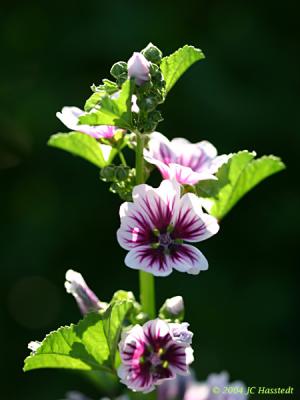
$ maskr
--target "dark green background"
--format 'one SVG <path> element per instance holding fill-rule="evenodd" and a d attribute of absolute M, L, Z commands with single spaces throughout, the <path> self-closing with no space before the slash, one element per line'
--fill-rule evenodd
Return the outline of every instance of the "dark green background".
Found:
<path fill-rule="evenodd" d="M 123 266 L 124 251 L 117 244 L 115 233 L 119 225 L 118 213 L 119 201 L 98 178 L 98 169 L 82 160 L 46 146 L 47 137 L 64 128 L 54 114 L 65 105 L 82 105 L 90 93 L 89 85 L 109 75 L 110 66 L 116 61 L 128 59 L 132 53 L 152 41 L 168 54 L 187 43 L 202 48 L 208 58 L 192 68 L 176 86 L 162 110 L 165 120 L 158 129 L 169 137 L 183 136 L 193 141 L 208 139 L 223 153 L 245 149 L 256 150 L 258 155 L 274 154 L 282 157 L 289 169 L 264 182 L 239 203 L 224 221 L 219 235 L 200 245 L 210 263 L 210 270 L 195 277 L 174 272 L 168 279 L 157 279 L 158 303 L 173 295 L 182 294 L 185 299 L 188 319 L 195 334 L 194 346 L 196 354 L 195 368 L 201 380 L 210 373 L 228 369 L 233 379 L 240 379 L 252 386 L 273 386 L 296 385 L 299 362 L 299 342 L 296 338 L 296 304 L 299 288 L 299 252 L 295 242 L 299 237 L 299 203 L 297 195 L 299 176 L 299 120 L 297 116 L 299 87 L 298 9 L 295 2 L 187 1 L 177 3 L 173 1 L 148 2 L 134 1 L 44 2 L 30 0 L 26 2 L 12 2 L 1 7 L 1 65 L 0 216 L 1 229 L 0 236 L 1 293 L 3 309 L 1 313 L 1 364 L 7 377 L 1 384 L 1 399 L 58 400 L 68 389 L 80 389 L 97 398 L 95 389 L 78 376 L 59 371 L 38 371 L 22 374 L 22 360 L 27 355 L 26 344 L 33 339 L 41 339 L 51 330 L 79 319 L 79 314 L 72 298 L 64 293 L 64 271 L 69 267 L 79 270 L 102 300 L 108 299 L 117 288 L 138 291 L 137 273 Z"/>

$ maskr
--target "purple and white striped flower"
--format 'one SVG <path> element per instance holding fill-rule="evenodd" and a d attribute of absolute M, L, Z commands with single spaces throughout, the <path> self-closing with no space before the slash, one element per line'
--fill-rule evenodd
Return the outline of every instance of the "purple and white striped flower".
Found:
<path fill-rule="evenodd" d="M 81 132 L 86 134 L 97 139 L 103 138 L 108 139 L 112 138 L 115 134 L 118 129 L 117 127 L 108 125 L 102 125 L 92 126 L 79 123 L 79 117 L 87 114 L 79 108 L 75 107 L 63 107 L 61 112 L 57 112 L 56 115 L 65 126 L 73 131 Z"/>
<path fill-rule="evenodd" d="M 191 274 L 197 274 L 202 270 L 208 270 L 208 262 L 202 253 L 195 247 L 184 242 L 199 242 L 212 236 L 218 232 L 219 226 L 215 218 L 203 212 L 200 199 L 194 194 L 188 193 L 180 197 L 180 186 L 176 181 L 164 180 L 157 189 L 145 184 L 136 186 L 133 191 L 133 202 L 126 202 L 121 205 L 120 210 L 121 225 L 117 233 L 118 242 L 124 249 L 129 250 L 124 262 L 130 268 L 143 270 L 157 276 L 168 276 L 173 269 Z"/>
<path fill-rule="evenodd" d="M 169 379 L 173 379 L 178 375 L 189 375 L 189 365 L 193 360 L 193 351 L 189 344 L 178 342 L 172 335 L 170 325 L 165 321 L 160 319 L 156 319 L 146 323 L 142 326 L 136 325 L 128 331 L 123 333 L 119 347 L 122 365 L 119 367 L 118 374 L 124 384 L 132 390 L 146 393 L 151 391 L 158 385 Z"/>
<path fill-rule="evenodd" d="M 217 150 L 209 141 L 202 141 L 194 144 L 183 138 L 176 138 L 170 141 L 165 136 L 158 132 L 153 132 L 150 137 L 148 148 L 144 150 L 144 157 L 148 162 L 157 166 L 161 173 L 164 179 L 170 179 L 175 178 L 179 183 L 184 184 L 193 185 L 202 180 L 206 180 L 217 179 L 214 175 L 222 164 L 229 160 L 227 155 L 217 156 Z"/>

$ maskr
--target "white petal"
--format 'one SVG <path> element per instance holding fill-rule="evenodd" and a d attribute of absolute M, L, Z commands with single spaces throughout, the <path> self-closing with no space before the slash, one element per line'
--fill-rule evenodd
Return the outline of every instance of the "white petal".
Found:
<path fill-rule="evenodd" d="M 175 178 L 178 183 L 189 185 L 194 185 L 200 181 L 203 180 L 214 180 L 218 179 L 215 176 L 208 172 L 201 172 L 201 173 L 193 171 L 190 167 L 184 166 L 174 163 L 170 163 L 168 169 L 169 167 L 169 177 L 171 178 Z M 160 169 L 160 167 L 158 164 L 158 168 Z"/>
<path fill-rule="evenodd" d="M 171 144 L 174 145 L 176 145 L 176 147 L 180 147 L 180 146 L 188 144 L 193 144 L 190 141 L 185 138 L 177 137 L 179 138 L 175 138 L 171 140 Z"/>
<path fill-rule="evenodd" d="M 156 338 L 163 337 L 169 334 L 169 326 L 164 320 L 157 318 L 158 319 L 148 321 L 143 325 L 143 329 L 145 333 L 145 334 L 150 333 L 151 337 L 155 339 Z"/>
<path fill-rule="evenodd" d="M 139 185 L 134 188 L 133 193 L 134 204 L 137 205 L 139 209 L 152 226 L 152 228 L 163 226 L 165 227 L 170 223 L 173 212 L 177 208 L 180 197 L 180 185 L 175 181 L 163 180 L 158 188 L 155 189 L 147 185 Z"/>
<path fill-rule="evenodd" d="M 169 257 L 164 257 L 162 263 L 159 258 L 155 257 L 154 252 L 149 246 L 139 246 L 138 248 L 130 250 L 125 259 L 125 265 L 133 269 L 142 270 L 149 273 L 153 274 L 155 276 L 167 276 L 171 274 L 172 270 L 172 265 Z"/>
<path fill-rule="evenodd" d="M 134 371 L 131 370 L 130 366 L 122 365 L 118 368 L 117 373 L 120 378 L 121 382 L 121 383 L 125 384 L 128 388 L 134 391 L 140 391 L 138 392 L 148 393 L 154 390 L 153 379 L 151 374 L 149 374 L 149 382 L 148 380 L 146 387 L 141 377 L 135 376 L 134 375 Z"/>
<path fill-rule="evenodd" d="M 194 360 L 194 351 L 190 346 L 185 349 L 186 357 L 186 362 L 189 366 Z"/>
<path fill-rule="evenodd" d="M 154 132 L 150 134 L 150 139 L 148 143 L 149 153 L 154 159 L 161 161 L 166 164 L 168 164 L 171 162 L 176 162 L 176 155 L 173 150 L 172 145 L 168 139 L 168 138 L 158 132 Z"/>
<path fill-rule="evenodd" d="M 151 156 L 149 151 L 148 150 L 144 150 L 144 156 L 145 160 L 149 163 L 157 166 L 161 173 L 163 178 L 166 179 L 171 179 L 173 176 L 169 166 L 163 162 Z"/>
<path fill-rule="evenodd" d="M 173 233 L 176 238 L 191 242 L 197 242 L 202 241 L 212 236 L 217 233 L 219 229 L 219 225 L 216 218 L 203 212 L 202 207 L 203 204 L 201 199 L 194 194 L 188 193 L 181 197 L 179 206 L 174 214 L 172 222 L 175 228 Z"/>
<path fill-rule="evenodd" d="M 57 112 L 56 114 L 57 118 L 61 120 L 61 121 L 65 126 L 71 130 L 77 130 L 78 126 L 78 118 L 85 113 L 84 112 L 84 111 L 76 107 L 72 106 L 70 107 L 63 107 L 61 112 Z"/>
<path fill-rule="evenodd" d="M 144 244 L 147 242 L 147 235 L 149 230 L 153 229 L 153 224 L 149 217 L 147 213 L 143 212 L 143 210 L 135 204 L 130 202 L 126 202 L 121 205 L 119 214 L 121 219 L 121 225 L 117 233 L 117 239 L 121 247 L 127 250 L 131 249 Z"/>
<path fill-rule="evenodd" d="M 214 145 L 213 145 L 208 141 L 204 140 L 195 144 L 206 156 L 208 158 L 212 159 L 216 157 L 217 155 L 217 150 Z"/>
<path fill-rule="evenodd" d="M 220 167 L 224 164 L 227 163 L 231 156 L 232 155 L 228 155 L 224 154 L 225 155 L 221 155 L 215 158 L 209 163 L 207 169 L 208 167 L 209 172 L 213 174 L 217 172 Z"/>
<path fill-rule="evenodd" d="M 121 226 L 117 233 L 118 243 L 124 248 L 128 250 L 139 246 L 150 245 L 152 242 L 152 232 L 154 228 L 161 229 L 165 229 L 170 224 L 174 211 L 178 206 L 180 195 L 180 185 L 174 181 L 164 180 L 159 187 L 155 189 L 148 185 L 144 184 L 136 186 L 133 191 L 133 197 L 134 203 L 125 202 L 121 205 L 120 210 Z M 133 265 L 131 268 L 135 268 Z"/>
<path fill-rule="evenodd" d="M 208 270 L 208 262 L 200 250 L 193 246 L 188 244 L 185 244 L 178 246 L 180 248 L 176 251 L 178 260 L 172 264 L 173 268 L 181 272 L 186 272 L 195 275 L 200 273 L 200 271 Z"/>

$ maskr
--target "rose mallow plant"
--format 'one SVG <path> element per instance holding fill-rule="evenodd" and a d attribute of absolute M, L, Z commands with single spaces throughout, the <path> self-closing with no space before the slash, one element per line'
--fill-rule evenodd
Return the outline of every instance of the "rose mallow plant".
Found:
<path fill-rule="evenodd" d="M 134 52 L 128 61 L 118 61 L 110 69 L 112 79 L 103 79 L 100 85 L 91 85 L 92 93 L 82 108 L 65 107 L 55 115 L 71 131 L 52 135 L 48 144 L 83 158 L 99 169 L 99 179 L 109 185 L 109 190 L 120 197 L 120 226 L 112 240 L 127 251 L 124 265 L 138 271 L 140 287 L 139 300 L 131 291 L 117 290 L 107 302 L 91 290 L 80 273 L 73 270 L 67 270 L 65 286 L 67 292 L 73 295 L 83 317 L 78 323 L 61 327 L 47 335 L 43 341 L 31 341 L 28 346 L 31 352 L 25 361 L 24 371 L 42 368 L 61 368 L 81 371 L 101 388 L 98 398 L 131 400 L 144 398 L 163 400 L 240 400 L 246 398 L 245 386 L 239 382 L 237 392 L 226 397 L 222 391 L 229 379 L 226 373 L 211 375 L 206 382 L 197 382 L 189 371 L 194 357 L 191 343 L 199 340 L 199 328 L 193 325 L 191 333 L 185 314 L 184 300 L 178 287 L 175 296 L 166 299 L 160 309 L 156 307 L 154 277 L 164 279 L 174 271 L 195 275 L 191 279 L 202 279 L 196 275 L 208 269 L 208 261 L 197 246 L 201 241 L 213 238 L 222 226 L 222 220 L 242 197 L 259 182 L 284 168 L 282 161 L 273 155 L 256 158 L 255 152 L 245 150 L 234 153 L 218 155 L 216 149 L 198 129 L 196 143 L 169 133 L 165 136 L 156 130 L 163 117 L 158 107 L 168 99 L 171 90 L 183 73 L 196 62 L 205 59 L 202 50 L 186 45 L 165 58 L 160 49 L 151 43 L 142 50 Z M 152 174 L 156 166 L 160 172 L 162 179 L 158 187 L 152 185 Z M 67 399 L 87 399 L 83 394 L 70 390 Z M 134 151 L 135 163 L 131 165 L 127 158 L 129 151 Z M 187 121 L 178 129 L 181 133 L 190 131 Z M 181 286 L 188 283 L 181 274 Z M 209 250 L 205 250 L 206 256 L 210 258 Z M 222 150 L 222 143 L 218 143 L 218 148 Z M 119 266 L 123 269 L 123 259 Z M 96 287 L 100 280 L 91 286 Z M 200 361 L 205 364 L 203 356 Z"/>

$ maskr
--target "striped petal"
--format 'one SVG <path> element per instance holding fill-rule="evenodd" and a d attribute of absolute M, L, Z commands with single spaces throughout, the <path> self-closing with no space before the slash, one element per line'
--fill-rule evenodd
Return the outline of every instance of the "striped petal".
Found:
<path fill-rule="evenodd" d="M 139 246 L 138 248 L 130 250 L 125 259 L 125 265 L 133 269 L 142 270 L 146 272 L 151 273 L 155 276 L 167 276 L 171 274 L 173 266 L 172 262 L 171 257 L 165 255 L 161 249 L 153 249 L 148 245 L 144 246 Z"/>
<path fill-rule="evenodd" d="M 177 245 L 176 251 L 173 252 L 172 257 L 173 264 L 173 268 L 181 272 L 186 272 L 190 274 L 196 275 L 203 271 L 208 269 L 208 262 L 204 255 L 196 247 L 187 244 Z"/>
<path fill-rule="evenodd" d="M 79 124 L 79 117 L 87 114 L 82 110 L 77 107 L 63 107 L 62 111 L 56 113 L 57 118 L 67 127 L 71 130 L 81 132 L 98 139 L 99 138 L 108 138 L 106 139 L 112 138 L 115 134 L 118 128 L 113 126 L 101 125 L 96 126 L 84 125 Z"/>
<path fill-rule="evenodd" d="M 212 216 L 203 212 L 202 205 L 202 201 L 195 194 L 187 193 L 180 200 L 180 204 L 175 213 L 172 220 L 172 223 L 174 227 L 173 236 L 175 238 L 179 238 L 189 242 L 197 242 L 202 241 L 212 236 L 217 233 L 219 229 L 219 225 L 215 217 Z"/>

